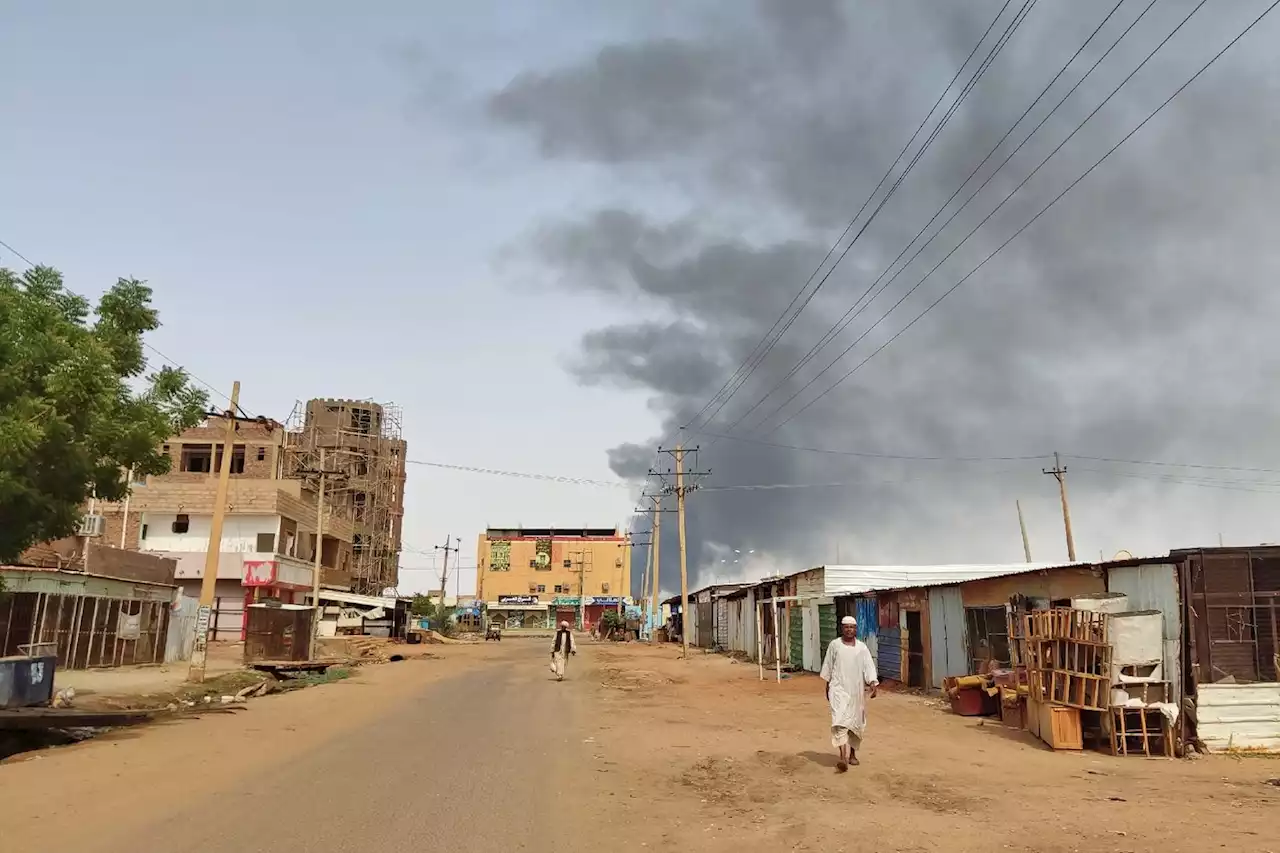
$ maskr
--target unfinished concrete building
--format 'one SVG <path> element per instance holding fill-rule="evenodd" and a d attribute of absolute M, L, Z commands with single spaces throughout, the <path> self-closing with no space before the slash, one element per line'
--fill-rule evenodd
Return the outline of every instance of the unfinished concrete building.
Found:
<path fill-rule="evenodd" d="M 401 435 L 401 412 L 395 405 L 343 399 L 316 399 L 297 404 L 286 428 L 284 460 L 285 477 L 308 471 L 328 470 L 332 486 L 326 489 L 326 499 L 341 507 L 353 525 L 353 556 L 351 570 L 354 591 L 367 594 L 381 594 L 384 589 L 397 587 L 404 505 L 406 444 Z"/>

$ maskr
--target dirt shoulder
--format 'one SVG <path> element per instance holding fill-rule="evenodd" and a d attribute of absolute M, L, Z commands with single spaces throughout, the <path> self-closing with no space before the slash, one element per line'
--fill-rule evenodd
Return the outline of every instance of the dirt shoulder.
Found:
<path fill-rule="evenodd" d="M 1079 850 L 1138 851 L 1279 850 L 1275 826 L 1280 794 L 1280 760 L 1214 757 L 1188 761 L 1118 758 L 1096 753 L 1054 753 L 1026 733 L 1010 730 L 996 721 L 957 717 L 932 698 L 882 693 L 872 704 L 861 766 L 837 777 L 821 680 L 809 674 L 759 682 L 756 666 L 702 653 L 682 662 L 677 648 L 603 644 L 592 647 L 585 676 L 594 680 L 601 722 L 593 736 L 600 760 L 624 772 L 605 774 L 611 799 L 646 800 L 626 831 L 651 848 L 679 844 L 697 851 L 816 851 L 854 844 L 859 849 L 975 853 L 1002 850 L 1053 853 Z"/>

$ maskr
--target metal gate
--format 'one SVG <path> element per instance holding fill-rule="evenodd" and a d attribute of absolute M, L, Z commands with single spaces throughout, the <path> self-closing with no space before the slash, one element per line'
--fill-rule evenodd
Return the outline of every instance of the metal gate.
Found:
<path fill-rule="evenodd" d="M 937 587 L 929 593 L 932 677 L 933 687 L 941 689 L 943 677 L 969 674 L 969 663 L 964 634 L 964 610 L 960 590 L 956 587 Z"/>
<path fill-rule="evenodd" d="M 713 606 L 710 601 L 696 605 L 696 616 L 697 620 L 696 629 L 696 640 L 695 645 L 701 648 L 712 648 L 714 639 Z"/>
<path fill-rule="evenodd" d="M 838 636 L 836 610 L 836 604 L 820 604 L 818 608 L 819 620 L 819 667 L 828 647 Z"/>
<path fill-rule="evenodd" d="M 803 624 L 802 607 L 796 604 L 789 608 L 789 632 L 790 662 L 796 669 L 803 669 Z"/>

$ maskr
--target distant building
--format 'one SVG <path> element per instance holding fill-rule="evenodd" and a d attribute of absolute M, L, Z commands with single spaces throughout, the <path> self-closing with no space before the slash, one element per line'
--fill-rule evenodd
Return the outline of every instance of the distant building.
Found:
<path fill-rule="evenodd" d="M 629 539 L 616 528 L 524 528 L 489 528 L 477 540 L 477 599 L 484 604 L 490 620 L 499 619 L 509 627 L 549 627 L 563 620 L 586 630 L 600 622 L 606 609 L 616 609 L 629 602 L 631 556 Z"/>

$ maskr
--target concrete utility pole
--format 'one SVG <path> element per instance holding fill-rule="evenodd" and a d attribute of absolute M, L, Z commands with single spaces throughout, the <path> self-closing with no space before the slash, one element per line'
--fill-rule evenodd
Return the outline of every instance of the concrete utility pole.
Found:
<path fill-rule="evenodd" d="M 672 450 L 659 450 L 675 457 L 675 487 L 667 490 L 674 492 L 677 498 L 677 506 L 680 554 L 681 600 L 682 621 L 681 626 L 682 656 L 687 658 L 689 642 L 688 631 L 689 623 L 688 606 L 687 551 L 686 543 L 685 500 L 687 492 L 695 490 L 697 485 L 685 486 L 685 476 L 699 476 L 710 472 L 686 472 L 684 466 L 685 455 L 688 451 L 680 443 Z M 696 453 L 698 447 L 691 449 Z"/>
<path fill-rule="evenodd" d="M 1059 486 L 1065 533 L 1069 560 L 1074 563 L 1076 558 L 1065 479 L 1067 469 L 1061 464 L 1059 454 L 1055 451 L 1054 456 L 1055 463 L 1053 469 L 1042 469 L 1044 474 L 1054 476 Z"/>
<path fill-rule="evenodd" d="M 240 383 L 235 380 L 230 399 L 231 408 L 226 414 L 226 425 L 223 450 L 202 580 L 192 657 L 189 669 L 188 681 L 201 684 L 205 679 L 208 637 L 220 558 L 221 539 L 226 514 L 233 445 L 237 424 L 236 420 Z"/>
<path fill-rule="evenodd" d="M 1025 562 L 1031 563 L 1032 559 L 1027 531 L 1019 499 L 1019 501 L 1015 501 L 1024 552 Z"/>

